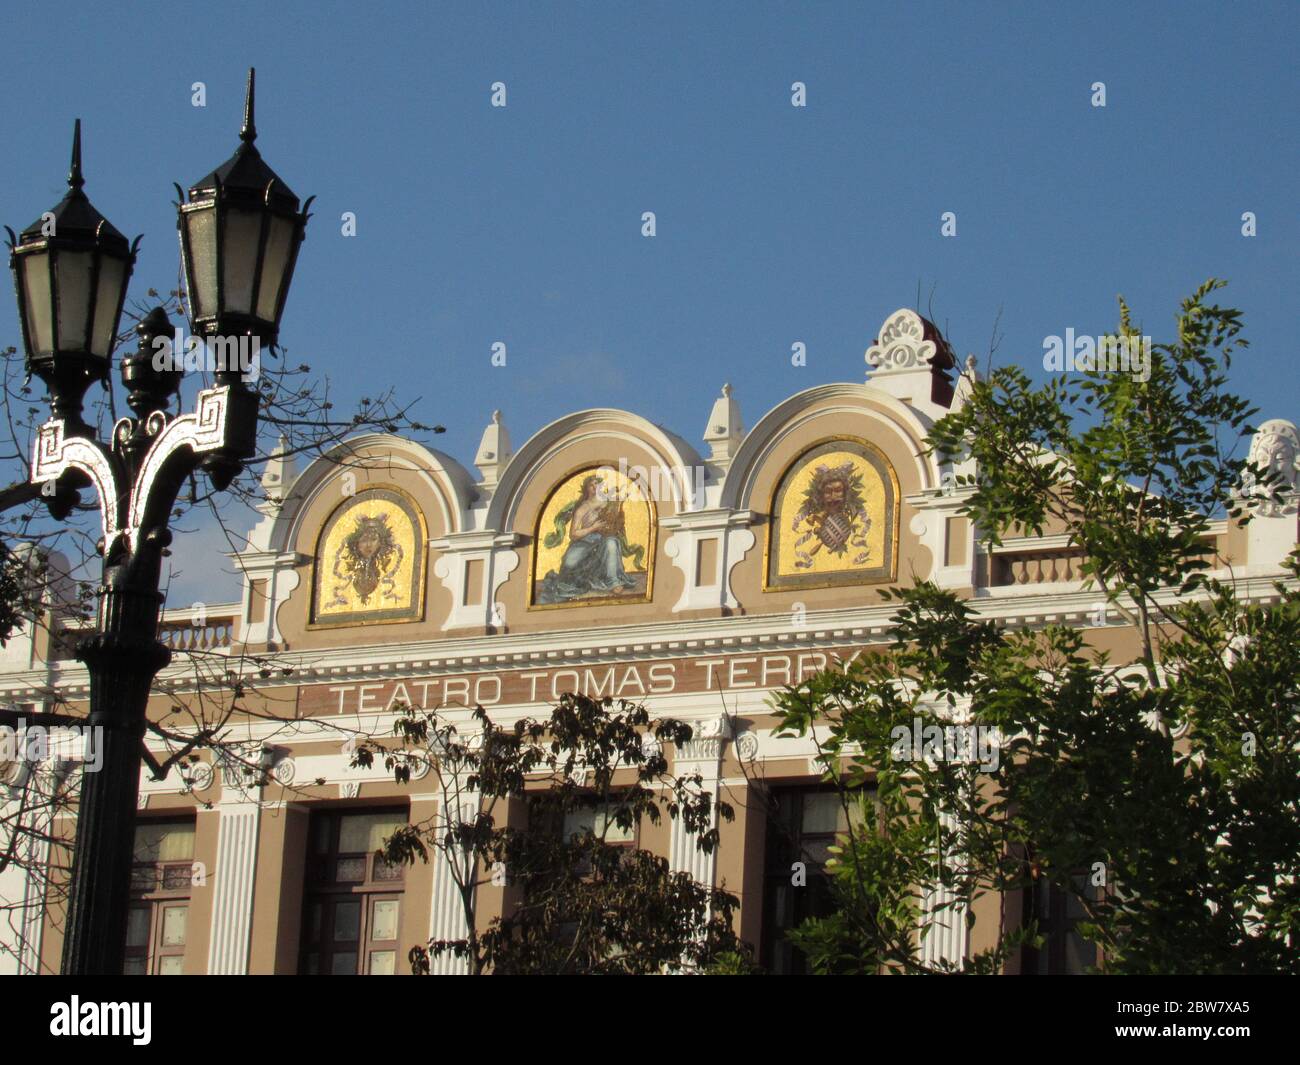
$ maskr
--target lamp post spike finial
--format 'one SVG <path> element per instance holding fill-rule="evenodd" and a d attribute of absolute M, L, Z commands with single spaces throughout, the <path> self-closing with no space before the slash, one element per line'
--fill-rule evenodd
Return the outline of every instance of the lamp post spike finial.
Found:
<path fill-rule="evenodd" d="M 82 172 L 81 143 L 81 123 L 79 118 L 74 121 L 74 132 L 72 154 L 68 182 L 69 187 L 74 190 L 80 190 L 84 184 L 84 180 Z"/>
<path fill-rule="evenodd" d="M 254 121 L 255 99 L 255 68 L 250 67 L 247 79 L 246 97 L 243 128 L 241 130 L 240 137 L 243 142 L 250 144 L 255 140 L 257 135 Z"/>

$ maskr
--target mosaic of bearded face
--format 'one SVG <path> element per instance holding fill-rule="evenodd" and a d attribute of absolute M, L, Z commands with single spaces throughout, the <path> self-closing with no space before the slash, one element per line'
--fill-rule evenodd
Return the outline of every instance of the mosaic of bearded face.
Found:
<path fill-rule="evenodd" d="M 769 589 L 809 587 L 888 581 L 894 579 L 898 524 L 898 492 L 896 478 L 884 455 L 866 442 L 848 438 L 825 441 L 805 451 L 787 469 L 776 487 L 768 529 L 766 585 Z"/>
<path fill-rule="evenodd" d="M 422 593 L 424 533 L 423 518 L 404 495 L 393 490 L 374 489 L 362 493 L 336 510 L 322 530 L 316 562 L 313 621 L 318 624 L 351 624 L 361 622 L 415 620 L 421 616 L 423 601 Z"/>

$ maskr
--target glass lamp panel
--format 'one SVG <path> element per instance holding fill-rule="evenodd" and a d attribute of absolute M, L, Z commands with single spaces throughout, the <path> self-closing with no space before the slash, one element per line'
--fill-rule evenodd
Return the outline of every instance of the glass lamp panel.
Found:
<path fill-rule="evenodd" d="M 108 358 L 113 345 L 125 276 L 125 261 L 107 256 L 101 256 L 93 325 L 91 339 L 91 349 L 94 354 Z"/>
<path fill-rule="evenodd" d="M 223 285 L 222 312 L 248 315 L 253 309 L 253 283 L 258 259 L 262 213 L 228 208 L 224 213 L 222 241 L 221 264 Z"/>
<path fill-rule="evenodd" d="M 184 960 L 182 955 L 171 955 L 161 957 L 159 960 L 158 975 L 183 975 L 183 962 Z"/>
<path fill-rule="evenodd" d="M 394 951 L 371 951 L 370 956 L 370 975 L 394 975 L 396 971 L 396 955 Z"/>
<path fill-rule="evenodd" d="M 52 308 L 53 299 L 49 271 L 49 253 L 44 251 L 21 255 L 20 260 L 28 333 L 33 352 L 46 353 L 53 351 Z"/>
<path fill-rule="evenodd" d="M 58 344 L 61 351 L 83 351 L 87 345 L 87 330 L 92 292 L 91 286 L 94 256 L 92 252 L 72 252 L 61 249 L 55 258 L 58 299 Z"/>
<path fill-rule="evenodd" d="M 184 213 L 189 249 L 188 268 L 189 274 L 191 314 L 194 318 L 215 314 L 217 310 L 217 261 L 215 207 Z"/>
<path fill-rule="evenodd" d="M 271 217 L 257 301 L 256 316 L 268 322 L 275 322 L 278 302 L 289 264 L 295 230 L 294 220 L 277 217 Z"/>

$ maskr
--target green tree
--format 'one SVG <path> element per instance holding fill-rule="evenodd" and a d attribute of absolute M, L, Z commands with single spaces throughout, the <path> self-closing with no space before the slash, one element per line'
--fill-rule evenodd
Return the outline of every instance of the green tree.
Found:
<path fill-rule="evenodd" d="M 0 645 L 4 645 L 22 622 L 25 611 L 31 607 L 31 585 L 39 579 L 39 574 L 33 574 L 27 561 L 4 544 L 0 542 Z"/>
<path fill-rule="evenodd" d="M 438 774 L 441 808 L 429 822 L 406 825 L 385 842 L 384 855 L 391 862 L 439 861 L 439 874 L 455 878 L 465 934 L 414 947 L 409 954 L 415 973 L 428 972 L 434 959 L 445 954 L 466 959 L 471 974 L 642 974 L 701 971 L 719 957 L 737 955 L 743 950 L 731 927 L 738 900 L 724 890 L 700 884 L 648 850 L 616 843 L 639 825 L 679 819 L 701 852 L 712 852 L 718 843 L 717 821 L 735 816 L 729 804 L 715 801 L 697 774 L 672 774 L 663 748 L 691 740 L 691 726 L 671 719 L 652 721 L 644 705 L 566 693 L 548 717 L 497 725 L 480 706 L 459 723 L 445 712 L 404 710 L 393 727 L 400 746 L 368 741 L 355 749 L 354 764 L 366 767 L 381 759 L 400 783 L 427 769 Z M 479 918 L 481 888 L 489 884 L 510 889 L 506 911 L 483 923 Z"/>
<path fill-rule="evenodd" d="M 964 510 L 990 545 L 1009 533 L 1064 531 L 1085 556 L 1084 570 L 1105 606 L 1137 635 L 1135 659 L 1113 663 L 1072 626 L 1010 632 L 978 617 L 966 601 L 926 583 L 899 591 L 893 646 L 779 696 L 784 730 L 803 735 L 820 725 L 827 774 L 850 803 L 875 782 L 862 827 L 843 839 L 832 873 L 838 913 L 795 930 L 794 939 L 820 971 L 996 971 L 1023 942 L 1039 942 L 1039 928 L 999 925 L 991 946 L 953 967 L 925 961 L 917 939 L 925 892 L 944 888 L 940 910 L 971 920 L 969 906 L 983 895 L 1049 884 L 1075 898 L 1084 915 L 1077 931 L 1103 949 L 1103 971 L 1118 973 L 1300 972 L 1300 553 L 1290 556 L 1287 576 L 1262 595 L 1210 577 L 1212 522 L 1217 515 L 1247 522 L 1259 502 L 1278 503 L 1285 485 L 1273 474 L 1232 457 L 1254 411 L 1227 389 L 1232 356 L 1242 346 L 1240 312 L 1208 302 L 1222 282 L 1210 281 L 1182 304 L 1173 341 L 1151 347 L 1150 376 L 1098 371 L 1034 386 L 1018 367 L 999 368 L 931 431 L 930 447 L 943 461 L 974 462 L 979 474 L 957 478 Z M 997 730 L 1002 743 L 986 764 L 915 750 L 903 737 L 956 722 Z M 1122 300 L 1118 337 L 1139 337 Z"/>

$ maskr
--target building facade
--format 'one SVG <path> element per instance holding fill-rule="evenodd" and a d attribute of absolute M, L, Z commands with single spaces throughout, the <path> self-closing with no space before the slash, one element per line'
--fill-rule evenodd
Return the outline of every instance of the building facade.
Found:
<path fill-rule="evenodd" d="M 1118 659 L 1133 652 L 1132 633 L 1110 620 L 1080 579 L 1080 555 L 1063 534 L 1010 540 L 988 551 L 965 516 L 956 477 L 974 468 L 944 466 L 924 451 L 928 427 L 963 400 L 967 380 L 938 330 L 906 308 L 889 316 L 866 354 L 867 380 L 816 386 L 789 397 L 745 430 L 730 386 L 712 401 L 700 451 L 681 437 L 626 410 L 590 409 L 555 420 L 514 451 L 502 417 L 492 415 L 470 471 L 446 455 L 392 435 L 361 436 L 299 470 L 283 456 L 268 463 L 262 517 L 237 560 L 244 576 L 240 603 L 168 610 L 162 636 L 179 653 L 159 677 L 149 713 L 181 734 L 217 720 L 247 758 L 226 764 L 204 749 L 160 779 L 143 772 L 128 971 L 153 973 L 402 973 L 409 947 L 462 932 L 455 883 L 439 861 L 393 870 L 372 855 L 391 825 L 434 817 L 441 796 L 433 773 L 399 786 L 385 768 L 352 769 L 350 736 L 387 736 L 400 706 L 442 707 L 454 717 L 478 703 L 500 721 L 543 714 L 564 691 L 634 700 L 694 726 L 695 740 L 673 754 L 674 771 L 693 769 L 736 812 L 713 855 L 702 854 L 677 822 L 638 828 L 635 842 L 739 898 L 738 931 L 771 970 L 800 968 L 780 933 L 818 905 L 817 891 L 790 888 L 790 855 L 819 856 L 840 827 L 825 800 L 812 741 L 774 736 L 770 693 L 890 640 L 891 606 L 876 593 L 924 578 L 969 598 L 983 616 L 1022 626 L 1070 622 Z M 0 972 L 57 972 L 61 947 L 60 844 L 69 826 L 29 837 L 30 860 L 0 873 Z M 34 623 L 3 650 L 0 700 L 32 710 L 85 703 L 88 680 L 55 616 L 47 633 Z M 1245 595 L 1266 598 L 1298 536 L 1295 504 L 1275 508 L 1244 528 L 1221 522 L 1208 546 Z M 930 959 L 959 960 L 997 920 L 995 908 L 968 927 L 948 910 L 923 942 Z M 1296 426 L 1279 420 L 1261 426 L 1252 455 L 1296 475 Z M 1064 936 L 1028 966 L 1044 972 L 1082 965 Z M 23 770 L 68 775 L 85 754 L 73 746 Z M 507 888 L 481 888 L 484 920 L 508 904 Z M 461 972 L 464 964 L 444 957 L 434 971 Z"/>

